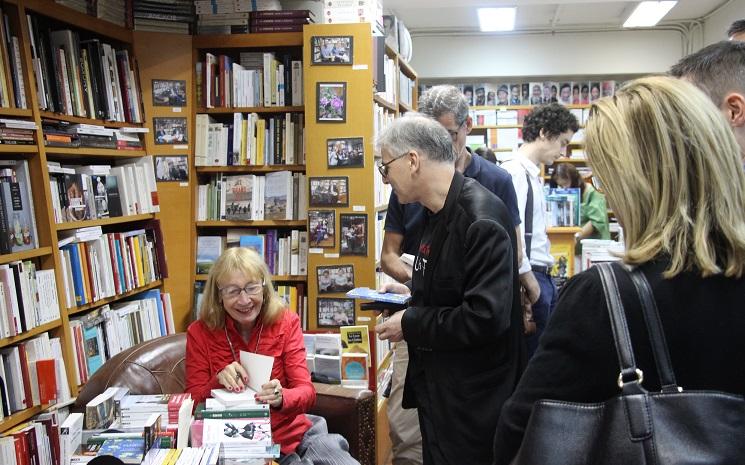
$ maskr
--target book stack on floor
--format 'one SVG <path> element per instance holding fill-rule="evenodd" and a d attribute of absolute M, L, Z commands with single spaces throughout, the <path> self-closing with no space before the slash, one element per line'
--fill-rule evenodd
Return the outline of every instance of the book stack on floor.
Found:
<path fill-rule="evenodd" d="M 191 26 L 194 20 L 193 6 L 191 0 L 134 0 L 134 29 L 138 31 L 164 32 L 185 34 L 189 34 Z"/>
<path fill-rule="evenodd" d="M 281 10 L 280 0 L 196 0 L 194 4 L 198 18 L 197 27 L 198 34 L 240 34 L 249 32 L 249 13 L 255 10 Z"/>
<path fill-rule="evenodd" d="M 204 405 L 198 406 L 195 414 L 196 420 L 192 428 L 192 445 L 215 446 L 220 445 L 220 459 L 227 461 L 243 459 L 275 458 L 279 456 L 279 445 L 273 444 L 272 438 L 269 409 L 269 405 L 258 403 L 254 400 L 255 391 L 247 387 L 243 392 L 236 393 L 221 389 L 212 389 L 213 398 L 207 399 Z"/>
<path fill-rule="evenodd" d="M 315 14 L 310 10 L 302 9 L 300 10 L 274 10 L 254 11 L 249 14 L 250 23 L 250 32 L 255 33 L 278 32 L 302 32 L 303 25 L 314 23 Z"/>

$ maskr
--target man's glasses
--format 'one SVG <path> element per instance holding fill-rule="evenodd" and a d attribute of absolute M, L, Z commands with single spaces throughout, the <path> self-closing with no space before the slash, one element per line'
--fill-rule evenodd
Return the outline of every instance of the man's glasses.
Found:
<path fill-rule="evenodd" d="M 409 154 L 410 152 L 408 151 L 384 163 L 382 161 L 378 163 L 377 167 L 381 175 L 385 178 L 388 176 L 389 166 L 387 165 L 389 165 L 395 161 Z"/>
<path fill-rule="evenodd" d="M 263 281 L 262 283 L 251 283 L 242 288 L 238 286 L 227 286 L 219 289 L 221 294 L 224 299 L 235 300 L 240 296 L 241 292 L 245 292 L 248 296 L 252 296 L 260 294 L 263 291 L 264 285 Z"/>

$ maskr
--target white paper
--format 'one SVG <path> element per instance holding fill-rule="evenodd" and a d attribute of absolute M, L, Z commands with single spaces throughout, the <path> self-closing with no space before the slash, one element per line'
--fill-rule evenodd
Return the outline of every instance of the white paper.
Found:
<path fill-rule="evenodd" d="M 363 205 L 354 205 L 352 208 L 353 211 L 358 212 L 364 212 L 366 209 L 367 208 Z"/>
<path fill-rule="evenodd" d="M 271 378 L 271 373 L 274 360 L 274 357 L 248 352 L 240 351 L 240 360 L 241 364 L 247 372 L 248 376 L 248 387 L 257 392 L 261 391 L 261 386 L 267 383 Z"/>

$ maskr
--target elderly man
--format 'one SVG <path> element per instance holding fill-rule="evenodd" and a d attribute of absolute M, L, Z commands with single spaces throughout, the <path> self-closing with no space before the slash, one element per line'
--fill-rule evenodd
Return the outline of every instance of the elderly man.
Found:
<path fill-rule="evenodd" d="M 423 115 L 413 114 L 394 121 L 380 136 L 378 142 L 383 157 L 379 166 L 384 182 L 391 184 L 401 203 L 418 202 L 426 208 L 427 215 L 414 263 L 410 306 L 376 327 L 379 338 L 394 341 L 404 340 L 409 344 L 410 355 L 403 397 L 403 407 L 417 407 L 422 435 L 424 464 L 492 463 L 492 440 L 501 406 L 516 386 L 523 364 L 522 317 L 519 303 L 515 228 L 509 212 L 501 200 L 476 181 L 465 177 L 454 168 L 455 156 L 448 131 L 439 123 Z"/>

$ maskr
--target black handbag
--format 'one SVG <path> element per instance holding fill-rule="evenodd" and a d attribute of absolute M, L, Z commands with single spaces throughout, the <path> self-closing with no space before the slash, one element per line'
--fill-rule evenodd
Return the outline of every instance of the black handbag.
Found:
<path fill-rule="evenodd" d="M 641 301 L 656 366 L 662 387 L 660 392 L 649 392 L 642 387 L 643 373 L 636 366 L 625 315 L 614 271 L 629 273 L 621 266 L 599 263 L 598 267 L 606 299 L 620 367 L 618 383 L 622 393 L 603 403 L 585 404 L 542 399 L 535 403 L 514 465 L 604 465 L 655 464 L 660 465 L 745 464 L 745 400 L 742 396 L 714 391 L 685 391 L 677 385 L 655 301 L 649 283 L 639 269 L 631 272 L 632 281 Z"/>

